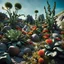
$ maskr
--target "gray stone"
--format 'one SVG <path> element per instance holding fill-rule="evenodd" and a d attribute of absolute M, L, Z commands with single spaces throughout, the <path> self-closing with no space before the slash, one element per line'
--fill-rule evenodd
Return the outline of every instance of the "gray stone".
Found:
<path fill-rule="evenodd" d="M 6 45 L 4 43 L 0 43 L 0 51 L 6 51 L 7 49 Z"/>
<path fill-rule="evenodd" d="M 32 53 L 31 49 L 29 48 L 25 48 L 23 52 L 25 54 L 31 55 Z"/>
<path fill-rule="evenodd" d="M 33 34 L 31 37 L 32 41 L 37 42 L 41 41 L 40 40 L 39 36 L 37 34 Z"/>

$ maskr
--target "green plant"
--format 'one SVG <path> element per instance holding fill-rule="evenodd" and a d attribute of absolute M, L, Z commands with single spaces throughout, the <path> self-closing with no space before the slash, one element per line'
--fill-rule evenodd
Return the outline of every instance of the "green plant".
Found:
<path fill-rule="evenodd" d="M 40 11 L 36 10 L 34 11 L 35 13 L 35 25 L 36 25 L 38 21 L 37 20 L 37 13 Z"/>
<path fill-rule="evenodd" d="M 16 24 L 19 17 L 22 16 L 26 16 L 23 14 L 18 14 L 18 9 L 19 11 L 22 7 L 20 3 L 16 3 L 15 6 L 15 11 L 11 12 L 13 11 L 11 11 L 12 5 L 10 2 L 6 2 L 5 5 L 6 6 L 1 8 L 4 10 L 6 10 L 9 16 L 9 20 L 8 20 L 10 24 L 13 28 L 15 28 L 15 24 Z"/>
<path fill-rule="evenodd" d="M 20 3 L 16 3 L 15 6 L 16 9 L 21 9 L 22 7 Z"/>
<path fill-rule="evenodd" d="M 6 2 L 5 4 L 6 8 L 10 8 L 11 9 L 12 8 L 12 4 L 10 2 Z"/>
<path fill-rule="evenodd" d="M 55 38 L 52 44 L 46 44 L 45 46 L 46 52 L 45 50 L 45 55 L 48 56 L 48 57 L 53 59 L 59 56 L 59 52 L 61 55 L 64 54 L 64 51 L 61 45 L 62 44 L 61 41 L 56 42 Z"/>
<path fill-rule="evenodd" d="M 51 10 L 49 2 L 47 1 L 48 8 L 47 6 L 48 11 L 47 12 L 45 5 L 44 7 L 46 15 L 46 23 L 48 24 L 48 28 L 52 33 L 53 25 L 55 20 L 54 19 L 55 14 L 56 2 L 54 2 L 54 6 L 52 12 Z"/>
<path fill-rule="evenodd" d="M 1 32 L 4 25 L 1 21 L 0 23 L 0 30 Z"/>
<path fill-rule="evenodd" d="M 12 30 L 8 30 L 6 34 L 5 32 L 6 39 L 7 38 L 11 41 L 17 41 L 20 36 L 21 36 L 21 32 L 20 31 L 11 29 Z"/>

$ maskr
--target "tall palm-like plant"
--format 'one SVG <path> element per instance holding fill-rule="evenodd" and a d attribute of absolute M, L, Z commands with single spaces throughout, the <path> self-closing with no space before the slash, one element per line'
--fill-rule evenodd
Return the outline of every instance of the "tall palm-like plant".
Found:
<path fill-rule="evenodd" d="M 35 20 L 37 20 L 37 13 L 40 11 L 36 10 L 35 10 Z"/>
<path fill-rule="evenodd" d="M 36 25 L 37 17 L 37 13 L 40 11 L 36 10 L 34 11 L 35 13 L 35 23 Z"/>

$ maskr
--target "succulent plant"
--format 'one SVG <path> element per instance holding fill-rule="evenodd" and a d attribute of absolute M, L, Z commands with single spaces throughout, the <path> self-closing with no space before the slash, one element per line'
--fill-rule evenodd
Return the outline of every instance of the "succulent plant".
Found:
<path fill-rule="evenodd" d="M 6 39 L 7 38 L 11 41 L 17 41 L 21 34 L 21 32 L 20 31 L 11 29 L 12 30 L 8 30 L 6 34 L 5 32 Z"/>
<path fill-rule="evenodd" d="M 54 42 L 50 44 L 46 44 L 45 46 L 46 52 L 45 50 L 45 55 L 49 57 L 50 58 L 55 58 L 60 55 L 59 54 L 59 53 L 64 54 L 64 50 L 62 48 L 61 43 L 62 45 L 61 41 L 56 42 L 55 38 L 53 41 Z"/>

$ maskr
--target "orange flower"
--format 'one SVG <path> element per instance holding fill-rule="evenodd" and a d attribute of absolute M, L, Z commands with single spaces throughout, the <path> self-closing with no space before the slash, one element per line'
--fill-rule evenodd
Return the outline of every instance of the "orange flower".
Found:
<path fill-rule="evenodd" d="M 48 44 L 52 44 L 53 40 L 52 42 L 52 39 L 47 39 L 44 41 Z"/>
<path fill-rule="evenodd" d="M 39 56 L 44 56 L 45 53 L 44 50 L 39 50 L 38 53 Z"/>
<path fill-rule="evenodd" d="M 33 31 L 31 31 L 27 33 L 30 35 L 32 35 Z"/>
<path fill-rule="evenodd" d="M 47 32 L 43 37 L 44 39 L 48 39 L 50 35 L 51 34 L 47 34 Z"/>
<path fill-rule="evenodd" d="M 38 61 L 38 63 L 43 64 L 44 63 L 44 59 L 43 58 L 39 58 Z"/>
<path fill-rule="evenodd" d="M 37 28 L 38 27 L 34 26 L 31 28 L 33 31 L 37 29 Z"/>
<path fill-rule="evenodd" d="M 43 33 L 48 32 L 48 29 L 45 29 L 42 31 Z"/>

